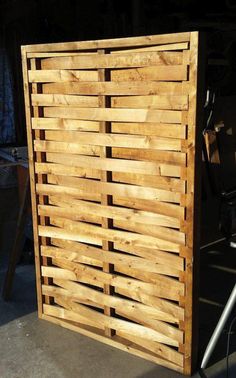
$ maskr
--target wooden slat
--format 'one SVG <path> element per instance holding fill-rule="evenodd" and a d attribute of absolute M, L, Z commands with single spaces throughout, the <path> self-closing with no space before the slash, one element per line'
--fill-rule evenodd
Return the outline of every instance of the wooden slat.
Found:
<path fill-rule="evenodd" d="M 116 182 L 127 183 L 137 185 L 157 188 L 169 190 L 181 193 L 185 193 L 185 182 L 186 181 L 173 178 L 164 177 L 160 176 L 148 175 L 135 174 L 127 173 L 113 172 L 113 181 Z"/>
<path fill-rule="evenodd" d="M 36 140 L 34 142 L 34 151 L 55 152 L 61 153 L 65 152 L 69 153 L 69 152 L 78 154 L 87 155 L 99 156 L 99 149 L 97 146 L 91 145 L 78 145 L 77 143 L 57 142 L 41 140 L 40 141 Z"/>
<path fill-rule="evenodd" d="M 177 124 L 170 124 L 146 123 L 147 122 L 139 123 L 125 123 L 113 122 L 112 125 L 112 132 L 117 133 L 129 134 L 146 135 L 150 135 L 162 137 L 174 138 L 185 139 L 186 137 L 186 126 Z"/>
<path fill-rule="evenodd" d="M 31 52 L 40 52 L 69 51 L 79 50 L 94 49 L 97 51 L 98 47 L 102 49 L 107 48 L 109 49 L 114 48 L 126 47 L 130 48 L 130 46 L 142 46 L 159 45 L 176 43 L 183 42 L 189 42 L 191 34 L 189 31 L 184 33 L 177 33 L 157 35 L 153 35 L 137 37 L 111 39 L 97 40 L 73 42 L 68 42 L 49 44 L 37 44 L 24 46 L 23 48 L 26 53 Z"/>
<path fill-rule="evenodd" d="M 166 164 L 171 164 L 172 168 L 169 166 L 170 171 L 169 176 L 175 176 L 178 171 L 178 167 L 186 167 L 186 154 L 181 152 L 163 150 L 152 149 L 148 149 L 126 148 L 120 148 L 114 147 L 112 150 L 112 157 L 114 158 L 116 157 L 124 159 L 138 160 L 139 162 L 144 161 L 155 161 Z"/>
<path fill-rule="evenodd" d="M 161 236 L 155 237 L 147 235 L 142 235 L 135 233 L 130 232 L 111 229 L 106 230 L 106 232 L 100 227 L 81 222 L 75 222 L 67 219 L 59 218 L 55 218 L 51 217 L 50 220 L 51 224 L 58 227 L 62 227 L 64 231 L 72 232 L 72 236 L 78 229 L 78 233 L 89 234 L 93 233 L 94 237 L 101 238 L 105 240 L 116 241 L 130 245 L 130 244 L 134 245 L 147 247 L 148 243 L 156 248 L 172 252 L 179 252 L 179 246 L 175 242 L 169 241 L 169 237 L 164 234 L 163 228 L 160 227 L 159 234 Z M 41 231 L 46 233 L 54 230 L 50 227 L 42 228 L 41 227 Z"/>
<path fill-rule="evenodd" d="M 122 244 L 115 242 L 114 244 L 114 248 L 118 251 L 126 252 L 133 255 L 142 257 L 148 260 L 150 260 L 162 265 L 164 265 L 182 271 L 184 270 L 184 262 L 183 258 L 168 252 L 161 251 L 157 249 L 154 250 L 149 248 L 137 247 L 135 249 L 127 245 Z M 71 242 L 65 242 L 68 243 L 73 243 Z"/>
<path fill-rule="evenodd" d="M 164 51 L 179 50 L 183 50 L 188 49 L 189 44 L 188 42 L 185 42 L 181 43 L 171 43 L 167 44 L 150 46 L 146 47 L 134 48 L 126 48 L 122 50 L 113 50 L 112 49 L 111 54 L 124 53 L 138 52 L 151 51 Z"/>
<path fill-rule="evenodd" d="M 91 178 L 99 179 L 100 177 L 100 171 L 96 169 L 86 169 L 82 167 L 74 166 L 70 166 L 57 164 L 41 163 L 35 163 L 35 172 L 38 174 L 52 174 L 70 176 L 84 177 Z"/>
<path fill-rule="evenodd" d="M 130 53 L 129 55 L 123 54 L 116 54 L 115 56 L 111 54 L 97 54 L 90 55 L 73 56 L 65 57 L 47 58 L 42 61 L 42 70 L 55 69 L 88 69 L 111 68 L 134 67 L 143 67 L 153 65 L 182 65 L 182 56 L 183 56 L 181 52 L 139 52 L 137 53 Z"/>
<path fill-rule="evenodd" d="M 40 83 L 51 82 L 59 82 L 90 81 L 98 81 L 98 74 L 96 70 L 83 71 L 79 70 L 29 70 L 28 74 L 29 76 L 29 82 L 36 82 Z"/>
<path fill-rule="evenodd" d="M 80 161 L 80 157 L 70 154 L 47 153 L 46 156 L 47 162 L 54 163 L 58 164 L 37 163 L 37 171 L 40 171 L 51 174 L 73 176 L 81 176 L 89 178 L 93 177 L 99 179 L 99 170 L 85 168 L 77 167 L 77 160 Z M 136 185 L 149 187 L 158 188 L 175 192 L 180 193 L 185 193 L 185 180 L 176 179 L 171 177 L 164 177 L 156 175 L 149 175 L 145 171 L 145 175 L 136 173 L 134 174 L 126 171 L 125 173 L 121 172 L 117 172 L 114 170 L 112 175 L 113 179 L 112 181 L 115 182 L 127 183 Z M 160 164 L 160 170 L 164 173 L 165 166 Z M 127 171 L 130 168 L 126 168 Z"/>
<path fill-rule="evenodd" d="M 140 67 L 125 69 L 118 69 L 120 70 L 112 69 L 111 72 L 111 80 L 114 81 L 143 81 L 147 80 L 170 81 L 174 81 L 187 80 L 187 75 L 188 73 L 186 65 L 173 65 L 169 66 L 163 65 L 157 66 Z"/>
<path fill-rule="evenodd" d="M 126 339 L 135 343 L 155 353 L 156 354 L 161 356 L 168 360 L 172 361 L 180 366 L 183 366 L 183 355 L 170 348 L 167 349 L 163 344 L 151 342 L 152 341 L 146 342 L 145 338 L 140 338 L 118 330 L 117 334 L 122 337 L 126 338 Z"/>
<path fill-rule="evenodd" d="M 134 302 L 130 300 L 121 298 L 117 296 L 109 296 L 100 292 L 75 282 L 57 279 L 53 279 L 55 284 L 61 287 L 61 288 L 50 286 L 43 285 L 42 289 L 44 293 L 48 293 L 52 294 L 59 293 L 63 292 L 63 296 L 67 296 L 72 299 L 76 300 L 89 300 L 92 305 L 100 304 L 107 305 L 114 308 L 125 307 L 131 313 L 136 311 L 140 311 L 143 315 L 155 320 L 164 320 L 168 319 L 169 323 L 176 323 L 176 319 L 164 312 L 158 310 L 149 306 Z M 64 287 L 65 289 L 60 289 Z"/>
<path fill-rule="evenodd" d="M 135 48 L 131 49 L 115 50 L 110 52 L 111 54 L 115 54 L 135 52 L 154 51 L 162 51 L 183 50 L 188 49 L 189 43 L 187 42 L 184 42 L 180 43 L 169 43 L 161 45 L 157 45 L 146 47 Z M 93 51 L 88 52 L 86 50 L 83 52 L 31 52 L 27 53 L 27 57 L 30 58 L 47 58 L 51 57 L 68 56 L 77 56 L 89 54 L 96 54 L 97 52 L 98 51 L 92 52 Z"/>
<path fill-rule="evenodd" d="M 127 96 L 111 97 L 111 106 L 114 108 L 144 108 L 153 109 L 187 110 L 188 108 L 188 96 L 184 95 L 176 96 L 178 95 L 170 96 L 164 95 L 160 96 L 156 95 L 157 96 L 148 96 Z"/>
<path fill-rule="evenodd" d="M 37 106 L 56 106 L 60 107 L 65 105 L 69 107 L 97 107 L 98 105 L 98 100 L 96 96 L 79 96 L 71 95 L 51 94 L 33 94 L 31 95 L 32 105 Z"/>
<path fill-rule="evenodd" d="M 50 203 L 57 205 L 59 202 L 63 208 L 66 214 L 66 208 L 69 208 L 72 216 L 76 215 L 81 216 L 81 214 L 88 215 L 93 215 L 99 217 L 111 218 L 117 220 L 122 220 L 130 222 L 140 222 L 140 223 L 158 226 L 175 227 L 179 227 L 179 221 L 175 218 L 160 214 L 144 211 L 124 208 L 112 206 L 96 204 L 85 201 L 78 200 L 68 197 L 64 195 L 60 197 L 54 196 L 50 196 Z M 38 208 L 38 212 L 47 212 L 51 214 L 55 214 L 60 211 L 63 215 L 63 211 L 53 207 L 44 205 Z"/>
<path fill-rule="evenodd" d="M 158 275 L 156 275 L 156 281 L 152 283 L 145 282 L 132 278 L 127 278 L 114 273 L 113 274 L 109 273 L 77 263 L 76 264 L 62 258 L 53 258 L 54 265 L 58 266 L 57 268 L 53 267 L 46 267 L 42 266 L 42 275 L 48 277 L 63 279 L 63 280 L 70 279 L 68 280 L 83 282 L 83 278 L 88 278 L 92 284 L 93 283 L 99 282 L 104 285 L 105 284 L 126 289 L 134 290 L 137 292 L 142 292 L 152 296 L 153 295 L 172 300 L 178 300 L 184 289 L 183 284 L 178 282 L 178 281 L 170 278 L 163 282 L 163 275 L 158 280 Z"/>
<path fill-rule="evenodd" d="M 43 118 L 32 118 L 32 128 L 34 129 L 45 130 L 66 130 L 89 131 L 98 131 L 99 127 L 99 122 L 94 121 L 78 120 L 67 119 L 57 118 L 49 118 L 45 117 Z"/>
<path fill-rule="evenodd" d="M 50 218 L 51 225 L 55 225 L 58 227 L 42 226 L 38 226 L 39 234 L 40 236 L 51 237 L 68 240 L 81 241 L 81 236 L 87 238 L 89 237 L 92 240 L 96 240 L 95 245 L 98 239 L 103 239 L 124 244 L 135 246 L 154 248 L 165 250 L 171 252 L 179 252 L 179 245 L 172 242 L 166 241 L 159 238 L 145 235 L 136 234 L 131 232 L 115 230 L 107 230 L 106 232 L 100 227 L 88 224 L 81 222 L 74 222 L 66 219 L 58 218 Z"/>
<path fill-rule="evenodd" d="M 54 282 L 58 285 L 70 292 L 71 292 L 75 299 L 84 299 L 88 298 L 92 300 L 92 302 L 97 302 L 110 307 L 117 308 L 122 307 L 126 313 L 131 314 L 135 314 L 135 310 L 131 307 L 131 301 L 121 299 L 116 297 L 109 296 L 105 294 L 97 292 L 91 289 L 81 285 L 74 282 L 68 282 L 64 280 L 55 280 Z M 181 342 L 183 339 L 183 332 L 172 326 L 166 324 L 159 320 L 150 318 L 151 321 L 154 326 L 156 331 L 161 333 L 166 336 L 170 337 L 177 341 Z M 137 305 L 136 310 L 140 310 L 140 316 L 141 314 L 143 323 L 148 313 L 142 312 L 142 308 L 146 310 L 147 306 L 141 305 Z M 60 297 L 60 291 L 54 289 L 54 295 Z M 67 293 L 61 296 L 65 299 L 69 297 Z"/>
<path fill-rule="evenodd" d="M 142 209 L 142 210 L 155 212 L 166 215 L 175 217 L 179 219 L 184 219 L 185 209 L 183 206 L 177 206 L 173 204 L 154 201 L 153 200 L 149 200 L 132 198 L 133 199 L 123 197 L 123 198 L 118 197 L 114 196 L 113 199 L 113 204 L 128 207 L 135 209 Z"/>
<path fill-rule="evenodd" d="M 120 109 L 114 108 L 82 108 L 77 109 L 72 107 L 71 108 L 63 107 L 53 108 L 55 107 L 48 107 L 44 109 L 44 113 L 46 117 L 53 117 L 58 116 L 62 118 L 68 118 L 84 120 L 107 121 L 130 122 L 144 122 L 177 123 L 181 123 L 182 119 L 182 112 L 175 110 L 165 110 L 161 111 L 157 110 L 141 109 L 128 109 L 124 108 Z"/>
<path fill-rule="evenodd" d="M 43 93 L 54 94 L 67 94 L 90 95 L 109 95 L 113 96 L 124 95 L 154 95 L 165 94 L 169 95 L 180 94 L 186 94 L 186 89 L 184 92 L 182 82 L 157 82 L 151 81 L 139 82 L 141 81 L 135 82 L 134 81 L 130 84 L 129 82 L 80 82 L 58 83 L 54 83 L 42 84 Z"/>
<path fill-rule="evenodd" d="M 99 182 L 99 181 L 74 177 L 60 176 L 55 176 L 56 181 L 58 186 L 49 185 L 45 184 L 38 184 L 36 187 L 38 194 L 62 194 L 66 189 L 67 194 L 76 196 L 76 194 L 80 194 L 82 190 L 83 191 L 92 193 L 96 193 L 107 194 L 121 197 L 124 196 L 150 200 L 154 200 L 158 201 L 180 203 L 180 194 L 165 190 L 153 188 L 148 188 L 139 186 L 124 184 Z"/>
<path fill-rule="evenodd" d="M 89 259 L 97 261 L 106 263 L 122 265 L 126 265 L 133 269 L 139 269 L 147 272 L 151 272 L 161 274 L 177 277 L 180 275 L 180 271 L 174 267 L 166 266 L 158 263 L 154 264 L 153 261 L 144 259 L 139 257 L 129 256 L 122 253 L 114 252 L 106 253 L 109 251 L 103 251 L 97 248 L 90 246 L 85 246 L 79 243 L 75 251 L 75 243 L 71 242 L 68 247 L 72 246 L 72 250 L 70 249 L 50 247 L 46 248 L 41 248 L 42 255 L 50 257 L 60 257 L 68 260 L 74 262 L 81 262 L 81 255 Z"/>
<path fill-rule="evenodd" d="M 180 272 L 174 266 L 172 269 L 164 266 L 160 264 L 154 264 L 152 261 L 143 259 L 138 257 L 129 256 L 121 253 L 115 252 L 105 253 L 108 251 L 102 251 L 94 247 L 84 248 L 82 244 L 78 245 L 79 251 L 78 253 L 73 251 L 63 249 L 63 250 L 52 247 L 45 248 L 41 250 L 43 255 L 49 257 L 56 257 L 66 259 L 70 261 L 76 262 L 80 262 L 80 257 L 81 255 L 97 261 L 101 261 L 105 263 L 115 264 L 120 265 L 129 266 L 129 269 L 135 269 L 142 270 L 146 272 L 162 274 L 178 277 Z"/>
<path fill-rule="evenodd" d="M 148 154 L 147 149 L 143 150 L 126 148 L 125 150 L 120 148 L 113 148 L 112 153 L 113 157 L 112 162 L 116 163 L 113 172 L 120 171 L 119 165 L 115 158 L 119 158 L 121 166 L 125 161 L 127 164 L 127 169 L 129 173 L 138 172 L 146 175 L 167 176 L 170 178 L 166 178 L 167 184 L 173 177 L 173 182 L 177 182 L 175 178 L 180 176 L 185 173 L 186 158 L 185 154 L 173 152 L 167 152 L 156 150 L 150 150 L 150 157 Z M 92 162 L 89 158 L 87 160 L 77 155 L 86 155 L 86 158 L 90 156 L 99 156 L 99 150 L 97 146 L 83 145 L 78 145 L 74 143 L 58 142 L 44 141 L 36 142 L 35 143 L 35 151 L 46 151 L 47 161 L 50 162 L 58 163 L 70 166 L 73 164 L 78 167 L 82 165 L 87 166 Z M 144 161 L 147 168 L 145 172 L 143 172 L 142 168 L 144 164 L 142 161 Z M 175 191 L 174 186 L 169 189 Z M 94 160 L 99 165 L 98 160 Z M 145 175 L 142 179 L 146 180 Z M 142 157 L 138 157 L 140 153 Z M 156 180 L 154 176 L 152 180 Z"/>
<path fill-rule="evenodd" d="M 60 155 L 51 153 L 47 153 L 48 161 L 49 162 L 63 163 L 63 159 L 67 164 L 62 164 L 61 166 L 58 164 L 52 164 L 44 163 L 44 165 L 37 165 L 37 173 L 41 172 L 59 174 L 72 176 L 89 177 L 99 178 L 99 170 L 106 171 L 112 166 L 113 168 L 113 172 L 124 172 L 137 174 L 150 175 L 154 175 L 165 174 L 165 164 L 161 164 L 153 162 L 135 161 L 131 160 L 119 159 L 99 158 L 87 156 L 67 154 Z M 173 170 L 179 168 L 174 166 Z M 65 160 L 66 157 L 70 159 L 66 161 Z M 63 167 L 65 169 L 63 172 Z M 145 175 L 144 178 L 145 181 Z"/>
<path fill-rule="evenodd" d="M 57 141 L 71 142 L 75 142 L 79 145 L 83 144 L 87 145 L 104 146 L 116 147 L 133 148 L 135 145 L 135 148 L 150 149 L 155 149 L 168 151 L 177 151 L 181 150 L 181 142 L 179 139 L 169 138 L 163 138 L 152 136 L 147 137 L 139 135 L 120 134 L 104 133 L 100 133 L 69 131 L 51 131 L 47 130 L 49 131 L 45 131 L 45 136 L 46 140 Z"/>
<path fill-rule="evenodd" d="M 115 220 L 114 222 L 114 226 L 120 229 L 122 229 L 137 232 L 144 235 L 149 235 L 159 237 L 172 242 L 177 243 L 181 245 L 185 245 L 185 234 L 182 232 L 178 230 L 173 230 L 172 228 L 156 226 L 148 224 L 142 223 L 138 223 L 134 222 L 131 220 Z"/>
<path fill-rule="evenodd" d="M 165 336 L 158 332 L 146 327 L 126 321 L 110 317 L 88 308 L 86 306 L 78 304 L 70 300 L 66 299 L 62 300 L 60 297 L 60 304 L 66 306 L 67 310 L 68 309 L 74 313 L 74 318 L 75 320 L 78 312 L 79 316 L 79 320 L 81 316 L 87 318 L 88 318 L 98 324 L 98 327 L 107 327 L 119 330 L 124 330 L 129 333 L 137 335 L 141 337 L 146 337 L 147 340 L 153 340 L 153 341 L 166 343 L 168 345 L 178 346 L 178 342 L 169 337 Z"/>

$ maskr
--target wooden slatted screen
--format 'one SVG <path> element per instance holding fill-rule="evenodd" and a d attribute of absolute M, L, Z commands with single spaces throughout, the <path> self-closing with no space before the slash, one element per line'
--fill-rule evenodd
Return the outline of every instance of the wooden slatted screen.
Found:
<path fill-rule="evenodd" d="M 196 196 L 194 183 L 196 162 L 195 155 L 197 76 L 198 56 L 198 32 L 110 40 L 26 46 L 22 48 L 31 185 L 39 317 L 46 319 L 185 374 L 191 374 L 193 356 L 193 261 L 195 244 L 194 219 Z"/>

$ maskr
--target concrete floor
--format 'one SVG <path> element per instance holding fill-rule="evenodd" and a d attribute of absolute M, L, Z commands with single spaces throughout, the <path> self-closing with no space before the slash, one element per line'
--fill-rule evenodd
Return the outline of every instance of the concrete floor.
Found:
<path fill-rule="evenodd" d="M 179 378 L 183 376 L 154 364 L 55 325 L 37 319 L 34 269 L 33 265 L 19 264 L 16 271 L 12 299 L 8 304 L 0 300 L 0 378 L 72 378 L 76 377 L 83 378 L 111 378 Z M 235 251 L 226 247 L 222 242 L 212 248 L 208 248 L 201 253 L 200 297 L 199 358 L 200 359 L 235 281 L 236 264 Z M 0 235 L 0 290 L 5 271 L 6 263 L 14 233 L 17 204 L 14 188 L 12 191 L 1 191 L 0 202 L 0 229 L 5 231 Z M 225 378 L 225 368 L 226 332 L 224 332 L 218 344 L 213 356 L 205 373 L 205 377 Z M 230 378 L 236 377 L 236 353 L 232 353 L 230 357 Z M 236 350 L 235 336 L 232 336 L 231 352 Z M 13 205 L 6 210 L 6 200 Z M 200 377 L 199 373 L 195 373 L 194 378 Z"/>

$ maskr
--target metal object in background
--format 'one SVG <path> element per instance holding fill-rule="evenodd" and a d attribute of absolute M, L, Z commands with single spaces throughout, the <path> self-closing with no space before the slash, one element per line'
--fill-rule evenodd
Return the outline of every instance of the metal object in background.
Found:
<path fill-rule="evenodd" d="M 214 350 L 218 340 L 230 315 L 233 308 L 236 302 L 236 283 L 235 285 L 228 300 L 221 316 L 215 329 L 207 346 L 201 365 L 201 369 L 205 369 L 210 358 Z"/>

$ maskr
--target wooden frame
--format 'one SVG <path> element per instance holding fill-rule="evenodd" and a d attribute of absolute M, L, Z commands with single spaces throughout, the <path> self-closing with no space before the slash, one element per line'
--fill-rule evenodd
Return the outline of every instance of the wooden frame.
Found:
<path fill-rule="evenodd" d="M 23 46 L 22 54 L 34 232 L 38 309 L 39 317 L 63 326 L 185 374 L 191 374 L 194 367 L 196 342 L 193 327 L 195 321 L 194 298 L 194 270 L 197 266 L 197 218 L 196 164 L 200 151 L 196 125 L 199 37 L 197 32 L 119 39 Z"/>

